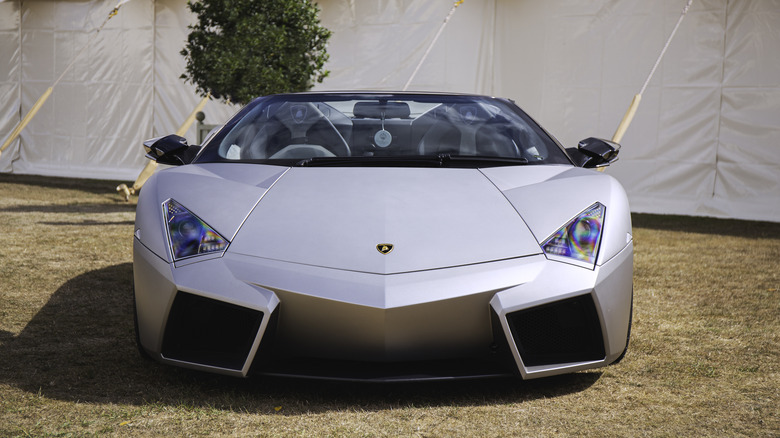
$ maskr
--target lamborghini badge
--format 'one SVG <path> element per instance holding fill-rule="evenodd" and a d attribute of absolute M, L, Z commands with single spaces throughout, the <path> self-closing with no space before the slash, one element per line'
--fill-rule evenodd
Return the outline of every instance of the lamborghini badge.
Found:
<path fill-rule="evenodd" d="M 394 248 L 393 244 L 385 243 L 381 243 L 376 245 L 376 249 L 382 254 L 386 254 L 390 253 L 393 249 Z"/>

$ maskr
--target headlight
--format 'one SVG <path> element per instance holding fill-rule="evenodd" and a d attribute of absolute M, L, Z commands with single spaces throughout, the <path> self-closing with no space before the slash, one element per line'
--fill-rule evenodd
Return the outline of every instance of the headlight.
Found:
<path fill-rule="evenodd" d="M 591 268 L 594 267 L 598 253 L 604 220 L 606 207 L 597 202 L 570 221 L 542 243 L 542 248 L 548 258 Z"/>
<path fill-rule="evenodd" d="M 224 251 L 229 242 L 202 220 L 173 199 L 163 202 L 163 213 L 167 224 L 168 238 L 174 261 L 193 256 L 216 252 Z"/>

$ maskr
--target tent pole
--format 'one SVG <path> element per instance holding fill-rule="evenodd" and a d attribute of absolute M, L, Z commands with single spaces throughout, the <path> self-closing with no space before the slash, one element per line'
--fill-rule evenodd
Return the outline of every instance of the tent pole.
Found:
<path fill-rule="evenodd" d="M 616 143 L 620 143 L 623 137 L 635 114 L 641 100 L 642 94 L 636 94 L 633 99 L 631 103 L 611 140 Z"/>
<path fill-rule="evenodd" d="M 9 136 L 0 148 L 0 154 L 17 138 L 20 133 L 27 125 L 40 109 L 44 103 L 52 93 L 53 88 L 49 87 L 39 98 L 24 117 L 17 125 Z"/>

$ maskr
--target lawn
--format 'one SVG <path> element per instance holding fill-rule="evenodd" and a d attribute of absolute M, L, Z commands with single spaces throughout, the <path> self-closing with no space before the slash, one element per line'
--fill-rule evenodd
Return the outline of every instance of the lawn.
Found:
<path fill-rule="evenodd" d="M 367 384 L 302 381 L 276 378 L 232 379 L 163 366 L 141 359 L 133 339 L 131 246 L 135 205 L 114 193 L 115 182 L 0 174 L 0 436 L 411 436 L 547 436 L 551 435 L 606 436 L 780 436 L 780 224 L 672 216 L 634 215 L 635 265 L 635 302 L 632 340 L 627 356 L 620 364 L 598 370 L 526 382 L 510 379 L 412 384 Z"/>

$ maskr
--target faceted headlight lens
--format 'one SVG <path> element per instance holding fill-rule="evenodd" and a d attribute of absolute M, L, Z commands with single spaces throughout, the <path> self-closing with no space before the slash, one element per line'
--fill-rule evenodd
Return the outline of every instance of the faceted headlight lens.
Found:
<path fill-rule="evenodd" d="M 163 204 L 163 209 L 168 229 L 169 242 L 174 260 L 182 259 L 187 257 L 225 250 L 229 242 L 207 224 L 176 201 L 170 199 Z"/>
<path fill-rule="evenodd" d="M 561 228 L 541 244 L 546 256 L 553 258 L 568 258 L 589 266 L 594 266 L 598 252 L 605 214 L 606 207 L 599 203 L 595 203 Z"/>

